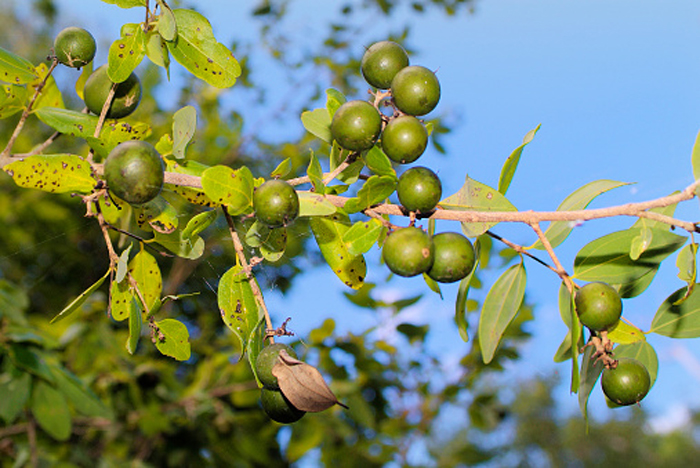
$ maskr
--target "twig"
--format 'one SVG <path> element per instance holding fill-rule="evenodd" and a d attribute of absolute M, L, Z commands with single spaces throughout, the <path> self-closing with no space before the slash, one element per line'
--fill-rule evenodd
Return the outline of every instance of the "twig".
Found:
<path fill-rule="evenodd" d="M 27 425 L 27 433 L 28 441 L 30 449 L 30 460 L 31 466 L 35 468 L 38 467 L 38 453 L 37 446 L 36 427 L 36 423 L 33 417 L 30 415 L 27 409 L 26 414 L 28 422 Z"/>
<path fill-rule="evenodd" d="M 12 157 L 17 158 L 21 158 L 35 155 L 40 154 L 59 137 L 62 135 L 60 132 L 54 132 L 49 138 L 39 145 L 34 148 L 28 153 L 19 153 L 11 155 Z"/>
<path fill-rule="evenodd" d="M 503 243 L 517 252 L 528 257 L 549 269 L 558 274 L 557 269 L 549 264 L 538 257 L 532 254 L 528 251 L 522 246 L 514 243 L 496 234 L 491 231 L 485 231 L 487 235 Z"/>
<path fill-rule="evenodd" d="M 555 266 L 554 270 L 566 285 L 568 290 L 572 294 L 574 293 L 575 285 L 556 255 L 550 242 L 542 230 L 538 223 L 530 224 L 530 225 L 547 251 Z"/>
<path fill-rule="evenodd" d="M 261 291 L 252 273 L 252 269 L 246 258 L 243 246 L 238 233 L 235 228 L 234 222 L 225 205 L 222 205 L 222 209 L 229 228 L 230 233 L 236 254 L 250 285 L 252 291 L 255 298 L 263 312 L 267 329 L 273 329 L 272 322 Z M 274 343 L 274 337 L 269 337 L 270 343 Z"/>
<path fill-rule="evenodd" d="M 29 115 L 36 101 L 41 94 L 47 82 L 53 71 L 59 63 L 57 58 L 54 59 L 46 74 L 40 83 L 36 87 L 35 92 L 26 108 L 25 108 L 15 129 L 2 153 L 0 153 L 0 160 L 7 158 L 15 142 L 24 126 Z"/>

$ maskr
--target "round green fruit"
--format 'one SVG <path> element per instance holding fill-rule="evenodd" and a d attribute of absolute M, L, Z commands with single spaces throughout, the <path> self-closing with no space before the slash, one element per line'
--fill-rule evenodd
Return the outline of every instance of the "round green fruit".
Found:
<path fill-rule="evenodd" d="M 408 66 L 399 71 L 394 78 L 391 85 L 392 97 L 397 108 L 404 113 L 415 116 L 419 116 L 424 115 L 432 111 L 438 103 L 440 98 L 440 84 L 434 72 L 422 66 Z"/>
<path fill-rule="evenodd" d="M 299 198 L 294 188 L 288 183 L 282 180 L 272 179 L 267 181 L 255 189 L 253 196 L 253 205 L 256 216 L 260 221 L 272 228 L 286 226 L 297 218 L 299 211 Z"/>
<path fill-rule="evenodd" d="M 405 50 L 397 43 L 390 41 L 381 41 L 374 44 L 368 48 L 363 56 L 361 63 L 361 71 L 364 78 L 370 85 L 380 89 L 386 89 L 390 88 L 393 78 L 398 72 L 409 64 L 409 58 Z"/>
<path fill-rule="evenodd" d="M 622 406 L 632 405 L 641 401 L 646 395 L 650 389 L 651 383 L 651 379 L 648 371 L 644 365 L 636 359 L 630 358 L 619 358 L 617 365 L 614 369 L 604 369 L 602 375 L 601 383 L 603 391 L 608 398 L 615 403 Z"/>
<path fill-rule="evenodd" d="M 443 283 L 450 283 L 458 281 L 467 276 L 473 269 L 475 262 L 475 252 L 472 243 L 466 237 L 459 233 L 453 232 L 445 232 L 432 236 L 435 252 L 434 260 L 432 266 L 427 273 L 429 277 L 438 282 Z"/>
<path fill-rule="evenodd" d="M 131 73 L 125 81 L 117 85 L 112 103 L 107 113 L 107 118 L 114 118 L 116 119 L 128 116 L 138 107 L 141 97 L 141 84 L 139 79 L 136 74 Z M 85 103 L 89 110 L 96 115 L 100 115 L 113 83 L 109 78 L 107 72 L 107 65 L 103 65 L 94 71 L 88 78 L 84 86 L 83 95 Z"/>
<path fill-rule="evenodd" d="M 109 191 L 121 199 L 131 204 L 143 204 L 155 198 L 161 191 L 164 180 L 164 166 L 161 156 L 151 144 L 143 141 L 132 140 L 118 144 L 109 154 L 104 163 L 104 177 Z"/>
<path fill-rule="evenodd" d="M 265 388 L 276 390 L 279 386 L 277 378 L 272 373 L 272 369 L 277 362 L 280 351 L 285 350 L 288 355 L 296 359 L 298 354 L 288 345 L 281 343 L 274 343 L 262 349 L 258 355 L 255 362 L 255 370 L 258 378 Z"/>
<path fill-rule="evenodd" d="M 68 27 L 59 32 L 54 41 L 54 51 L 59 62 L 71 68 L 79 68 L 86 65 L 92 61 L 96 52 L 96 43 L 94 38 L 87 30 L 77 27 Z"/>
<path fill-rule="evenodd" d="M 304 416 L 306 412 L 298 409 L 292 405 L 286 397 L 278 390 L 274 390 L 263 388 L 261 391 L 261 403 L 264 411 L 271 419 L 279 423 L 286 424 L 290 424 L 296 422 Z"/>
<path fill-rule="evenodd" d="M 382 120 L 378 110 L 368 102 L 359 100 L 353 100 L 343 104 L 338 108 L 333 117 L 330 128 L 332 136 L 338 143 L 344 149 L 357 152 L 367 150 L 373 146 L 381 131 L 382 127 Z"/>
<path fill-rule="evenodd" d="M 397 230 L 391 233 L 385 240 L 382 250 L 382 257 L 388 268 L 394 273 L 400 276 L 407 277 L 415 276 L 423 273 L 429 270 L 433 264 L 434 256 L 434 246 L 431 237 L 421 229 L 416 227 L 405 227 Z"/>
<path fill-rule="evenodd" d="M 428 140 L 428 133 L 424 125 L 415 117 L 408 115 L 404 115 L 391 120 L 386 126 L 382 132 L 381 141 L 383 151 L 392 161 L 402 164 L 411 163 L 418 159 L 424 152 L 427 146 Z"/>
<path fill-rule="evenodd" d="M 427 213 L 434 209 L 442 196 L 442 189 L 441 182 L 437 175 L 431 170 L 425 167 L 418 166 L 406 170 L 399 178 L 396 190 L 400 202 L 407 211 L 414 212 Z"/>
<path fill-rule="evenodd" d="M 575 305 L 577 313 L 582 324 L 592 330 L 599 331 L 604 331 L 613 328 L 619 321 L 622 311 L 622 301 L 617 291 L 606 283 L 598 282 L 593 282 L 587 284 L 578 290 L 575 295 Z"/>

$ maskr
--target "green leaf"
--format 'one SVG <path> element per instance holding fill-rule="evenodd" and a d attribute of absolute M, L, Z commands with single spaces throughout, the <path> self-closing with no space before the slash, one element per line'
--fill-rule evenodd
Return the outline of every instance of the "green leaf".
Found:
<path fill-rule="evenodd" d="M 52 370 L 56 380 L 56 384 L 57 388 L 79 413 L 88 417 L 97 417 L 111 419 L 113 418 L 113 414 L 88 387 L 88 386 L 77 377 L 62 367 L 58 366 L 52 366 Z"/>
<path fill-rule="evenodd" d="M 18 85 L 29 83 L 39 78 L 32 63 L 25 59 L 0 47 L 0 81 L 8 83 Z"/>
<path fill-rule="evenodd" d="M 649 227 L 669 231 L 673 226 L 663 222 L 644 218 L 640 218 L 630 227 L 635 228 L 640 228 Z M 678 204 L 678 203 L 663 207 L 653 208 L 646 211 L 656 213 L 666 216 L 673 217 Z M 674 191 L 669 195 L 675 195 L 681 192 L 678 191 Z"/>
<path fill-rule="evenodd" d="M 395 178 L 397 178 L 396 172 L 389 158 L 378 145 L 374 145 L 364 156 L 365 164 L 374 173 L 381 176 L 389 176 Z"/>
<path fill-rule="evenodd" d="M 139 311 L 137 307 L 133 307 L 130 309 L 129 322 L 128 321 L 129 329 L 129 335 L 126 342 L 126 348 L 129 353 L 133 355 L 135 353 L 141 336 L 143 320 L 142 319 L 142 315 Z"/>
<path fill-rule="evenodd" d="M 326 109 L 319 108 L 311 111 L 304 111 L 301 115 L 301 120 L 304 127 L 307 131 L 323 141 L 330 144 L 332 141 L 332 137 L 330 129 L 331 120 Z"/>
<path fill-rule="evenodd" d="M 52 155 L 36 155 L 17 160 L 4 166 L 3 170 L 10 175 L 18 186 L 37 189 L 53 193 L 88 193 L 92 191 L 96 183 L 95 179 L 92 174 L 92 166 L 80 156 L 69 154 L 54 154 Z"/>
<path fill-rule="evenodd" d="M 617 325 L 608 331 L 608 337 L 613 343 L 624 344 L 628 344 L 646 340 L 644 333 L 636 327 L 622 320 L 620 320 Z"/>
<path fill-rule="evenodd" d="M 696 139 L 692 150 L 691 159 L 693 172 L 693 176 L 696 181 L 700 178 L 700 132 L 696 135 Z M 700 193 L 696 188 L 696 194 Z"/>
<path fill-rule="evenodd" d="M 322 169 L 320 163 L 318 159 L 313 151 L 311 151 L 309 165 L 307 170 L 307 174 L 312 184 L 314 192 L 318 194 L 322 195 L 326 193 L 326 188 L 323 182 L 323 174 Z"/>
<path fill-rule="evenodd" d="M 117 321 L 121 321 L 124 320 L 130 316 L 134 308 L 138 310 L 139 306 L 136 300 L 134 292 L 130 286 L 129 281 L 125 278 L 122 282 L 117 282 L 116 280 L 112 281 L 110 289 L 110 295 L 109 312 L 112 318 Z"/>
<path fill-rule="evenodd" d="M 247 341 L 263 315 L 259 307 L 248 279 L 241 266 L 237 265 L 227 271 L 220 279 L 218 289 L 218 304 L 223 321 L 239 340 L 242 353 L 247 347 Z"/>
<path fill-rule="evenodd" d="M 395 190 L 397 181 L 395 177 L 387 176 L 381 176 L 375 175 L 366 180 L 362 187 L 358 192 L 357 197 L 349 199 L 345 204 L 344 208 L 347 213 L 354 213 L 358 212 L 385 201 Z"/>
<path fill-rule="evenodd" d="M 640 233 L 632 239 L 629 256 L 631 260 L 636 261 L 647 249 L 651 245 L 653 238 L 653 230 L 645 226 L 640 229 Z"/>
<path fill-rule="evenodd" d="M 145 35 L 141 25 L 132 23 L 122 25 L 121 32 L 121 37 L 113 42 L 110 47 L 108 57 L 108 68 L 107 73 L 110 80 L 115 83 L 121 83 L 126 80 L 141 62 L 146 53 L 145 40 Z"/>
<path fill-rule="evenodd" d="M 127 248 L 121 253 L 117 262 L 116 274 L 114 278 L 117 283 L 123 281 L 128 271 L 128 264 L 130 256 L 130 252 L 134 244 L 129 244 Z"/>
<path fill-rule="evenodd" d="M 579 405 L 581 413 L 586 421 L 586 425 L 588 425 L 588 418 L 587 407 L 590 395 L 599 377 L 603 370 L 603 365 L 602 361 L 595 359 L 591 359 L 595 350 L 594 346 L 587 346 L 584 351 L 582 359 L 581 370 L 581 381 L 578 389 Z"/>
<path fill-rule="evenodd" d="M 488 186 L 470 178 L 467 175 L 465 183 L 458 192 L 441 201 L 438 205 L 444 209 L 456 211 L 518 211 L 501 193 Z M 498 222 L 480 222 L 476 223 L 464 222 L 461 227 L 467 237 L 476 237 L 484 233 Z"/>
<path fill-rule="evenodd" d="M 653 387 L 658 375 L 658 357 L 653 347 L 647 341 L 640 341 L 615 347 L 614 352 L 614 357 L 617 359 L 624 357 L 636 359 L 642 363 L 647 369 L 650 375 L 651 381 L 651 387 Z"/>
<path fill-rule="evenodd" d="M 166 184 L 167 189 L 181 196 L 191 203 L 202 206 L 211 207 L 219 206 L 206 195 L 203 189 L 178 185 Z M 168 171 L 172 172 L 200 177 L 210 167 L 193 160 L 181 160 L 176 162 L 166 158 L 166 166 Z M 157 148 L 164 146 L 166 144 L 159 144 Z M 158 152 L 164 153 L 160 148 Z"/>
<path fill-rule="evenodd" d="M 139 300 L 143 299 L 149 312 L 160 298 L 162 291 L 162 279 L 160 269 L 156 260 L 149 252 L 142 248 L 132 259 L 129 265 L 129 272 L 137 284 L 141 293 Z"/>
<path fill-rule="evenodd" d="M 40 380 L 35 380 L 33 387 L 31 402 L 31 409 L 32 413 L 40 427 L 45 431 L 53 438 L 59 441 L 65 441 L 70 437 L 72 426 L 72 421 L 65 397 L 60 392 L 50 385 Z"/>
<path fill-rule="evenodd" d="M 154 231 L 165 234 L 169 234 L 175 231 L 179 224 L 179 214 L 176 208 L 167 201 L 162 195 L 158 195 L 153 199 L 134 208 L 134 212 L 136 220 L 138 226 L 143 229 L 147 223 Z"/>
<path fill-rule="evenodd" d="M 326 107 L 328 114 L 331 119 L 339 107 L 347 101 L 345 95 L 339 91 L 332 88 L 326 90 L 327 99 L 326 102 Z"/>
<path fill-rule="evenodd" d="M 121 8 L 125 8 L 126 9 L 136 7 L 145 7 L 147 4 L 147 0 L 102 0 L 104 3 L 113 4 Z"/>
<path fill-rule="evenodd" d="M 202 256 L 205 246 L 204 240 L 198 236 L 184 236 L 182 230 L 177 230 L 171 234 L 162 234 L 155 231 L 153 239 L 145 241 L 149 243 L 154 242 L 162 246 L 179 257 L 192 260 L 196 259 Z"/>
<path fill-rule="evenodd" d="M 498 191 L 504 195 L 506 194 L 518 166 L 521 155 L 524 149 L 533 139 L 535 135 L 540 128 L 541 124 L 538 124 L 537 127 L 527 133 L 523 139 L 523 143 L 514 150 L 506 160 L 502 168 L 499 180 Z"/>
<path fill-rule="evenodd" d="M 195 134 L 197 121 L 197 114 L 195 108 L 191 106 L 185 106 L 177 111 L 173 117 L 173 144 L 172 153 L 175 158 L 180 159 L 184 159 L 186 149 Z"/>
<path fill-rule="evenodd" d="M 609 180 L 596 180 L 581 187 L 568 196 L 558 207 L 556 211 L 572 211 L 581 210 L 585 208 L 599 195 L 615 188 L 629 184 L 627 183 Z M 568 221 L 556 221 L 551 223 L 545 232 L 545 235 L 553 247 L 560 245 L 569 235 L 576 223 Z M 542 243 L 538 240 L 532 247 L 537 249 L 544 250 Z"/>
<path fill-rule="evenodd" d="M 178 30 L 176 41 L 166 43 L 170 54 L 191 73 L 214 87 L 221 88 L 227 88 L 233 86 L 237 78 L 241 73 L 241 67 L 230 50 L 216 40 L 213 34 L 213 30 L 208 20 L 201 14 L 192 10 L 182 9 L 173 10 Z"/>
<path fill-rule="evenodd" d="M 179 361 L 185 361 L 189 359 L 191 355 L 191 346 L 189 342 L 189 334 L 186 326 L 180 321 L 173 319 L 163 319 L 165 320 L 155 322 L 155 343 L 156 347 L 162 354 L 173 358 Z"/>
<path fill-rule="evenodd" d="M 328 217 L 312 217 L 309 222 L 313 233 L 322 254 L 329 266 L 342 282 L 354 290 L 362 287 L 366 274 L 366 264 L 363 255 L 351 255 L 347 245 L 343 241 L 343 237 L 350 228 L 351 223 L 347 214 L 338 212 Z"/>
<path fill-rule="evenodd" d="M 172 10 L 164 0 L 157 0 L 161 10 L 157 23 L 158 30 L 161 36 L 167 41 L 174 41 L 177 36 L 177 26 L 174 14 Z"/>
<path fill-rule="evenodd" d="M 4 395 L 0 400 L 0 418 L 2 418 L 7 426 L 11 425 L 16 418 L 22 411 L 29 398 L 31 386 L 31 375 L 26 372 L 15 370 L 12 374 L 9 379 L 4 379 L 0 384 L 0 395 Z"/>
<path fill-rule="evenodd" d="M 183 238 L 194 238 L 197 236 L 214 222 L 217 219 L 219 211 L 211 210 L 197 214 L 191 218 L 182 232 Z"/>
<path fill-rule="evenodd" d="M 244 214 L 252 211 L 252 206 L 254 183 L 252 174 L 246 166 L 234 170 L 229 167 L 221 165 L 217 165 L 205 170 L 202 174 L 201 179 L 202 186 L 207 197 L 219 204 L 226 205 L 228 210 L 231 215 L 236 216 Z"/>
<path fill-rule="evenodd" d="M 688 285 L 684 298 L 689 296 L 693 291 L 695 286 L 697 275 L 697 265 L 696 261 L 698 245 L 694 243 L 691 243 L 682 248 L 677 257 L 676 264 L 679 270 L 678 277 L 680 280 L 685 281 Z"/>
<path fill-rule="evenodd" d="M 489 363 L 493 358 L 499 343 L 506 329 L 516 315 L 524 299 L 526 280 L 526 272 L 522 262 L 511 267 L 502 274 L 494 284 L 484 300 L 478 329 L 480 346 L 484 363 Z"/>
<path fill-rule="evenodd" d="M 378 220 L 373 218 L 366 222 L 360 221 L 353 224 L 343 235 L 342 240 L 346 244 L 349 254 L 352 256 L 362 255 L 371 249 L 377 242 L 383 232 L 383 224 Z"/>
<path fill-rule="evenodd" d="M 611 284 L 619 284 L 623 285 L 632 283 L 657 268 L 664 259 L 677 250 L 686 242 L 686 238 L 663 230 L 652 229 L 653 235 L 652 242 L 646 250 L 636 261 L 631 259 L 629 253 L 630 246 L 634 238 L 640 235 L 640 229 L 630 229 L 612 233 L 590 242 L 579 251 L 574 262 L 574 277 L 586 281 L 602 281 Z"/>
<path fill-rule="evenodd" d="M 324 196 L 309 192 L 297 192 L 300 204 L 299 217 L 324 216 L 332 215 L 337 211 L 337 207 L 327 200 L 325 196 Z"/>
<path fill-rule="evenodd" d="M 168 79 L 170 78 L 169 69 L 170 61 L 170 57 L 166 43 L 160 34 L 155 31 L 150 31 L 146 34 L 145 43 L 145 52 L 150 61 L 156 65 L 165 68 Z"/>
<path fill-rule="evenodd" d="M 72 301 L 58 314 L 49 322 L 52 324 L 65 318 L 80 308 L 87 298 L 91 296 L 104 282 L 111 272 L 109 269 L 105 274 L 92 285 Z"/>
<path fill-rule="evenodd" d="M 558 298 L 559 312 L 564 322 L 569 329 L 569 333 L 555 355 L 555 362 L 560 362 L 566 359 L 571 359 L 572 363 L 571 382 L 570 392 L 574 393 L 577 392 L 580 384 L 580 371 L 578 363 L 579 347 L 582 335 L 582 327 L 577 314 L 576 314 L 572 295 L 563 281 L 560 286 Z M 574 347 L 571 343 L 575 343 Z"/>
<path fill-rule="evenodd" d="M 700 337 L 700 293 L 695 288 L 685 301 L 679 302 L 679 300 L 686 295 L 686 286 L 676 291 L 667 298 L 661 305 L 654 316 L 649 333 L 654 333 L 673 338 L 695 338 Z"/>
<path fill-rule="evenodd" d="M 286 247 L 287 237 L 287 233 L 286 228 L 281 228 L 271 229 L 263 223 L 256 220 L 246 232 L 245 241 L 248 245 L 255 248 L 259 248 L 261 253 L 267 261 L 274 262 L 280 259 L 284 253 Z"/>
<path fill-rule="evenodd" d="M 65 106 L 61 92 L 58 87 L 53 76 L 49 76 L 46 81 L 39 96 L 34 103 L 32 108 L 32 112 L 35 112 L 39 109 L 45 107 L 64 108 Z M 35 82 L 27 86 L 30 88 L 35 87 L 40 85 L 41 81 L 45 78 L 48 73 L 49 67 L 43 63 L 36 67 L 36 71 L 39 76 Z"/>
<path fill-rule="evenodd" d="M 149 137 L 152 132 L 151 128 L 146 123 L 140 122 L 129 122 L 111 119 L 106 121 L 98 139 L 88 134 L 80 136 L 85 139 L 90 147 L 94 150 L 97 157 L 102 160 L 106 158 L 111 150 L 120 143 L 131 140 L 143 140 Z"/>
<path fill-rule="evenodd" d="M 0 88 L 0 119 L 4 119 L 24 110 L 27 97 L 27 87 L 16 85 L 2 85 Z"/>
<path fill-rule="evenodd" d="M 44 380 L 52 383 L 54 382 L 54 378 L 53 374 L 43 358 L 29 346 L 22 344 L 12 344 L 9 349 L 9 356 L 13 364 L 18 368 L 39 377 Z"/>
<path fill-rule="evenodd" d="M 271 172 L 270 177 L 275 178 L 283 178 L 290 174 L 293 168 L 292 161 L 292 157 L 286 157 L 283 161 L 279 163 L 275 169 Z"/>
<path fill-rule="evenodd" d="M 464 278 L 460 282 L 455 304 L 455 320 L 460 336 L 465 343 L 469 341 L 468 329 L 467 312 L 468 295 L 471 285 L 471 281 L 479 267 L 480 261 L 481 242 L 476 242 L 474 246 L 476 262 L 471 272 Z"/>

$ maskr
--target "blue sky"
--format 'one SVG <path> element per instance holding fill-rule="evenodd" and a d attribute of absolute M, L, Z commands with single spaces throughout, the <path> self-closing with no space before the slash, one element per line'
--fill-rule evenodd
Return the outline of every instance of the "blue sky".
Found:
<path fill-rule="evenodd" d="M 457 192 L 466 174 L 489 185 L 496 185 L 502 163 L 529 130 L 542 123 L 541 130 L 526 150 L 508 196 L 519 209 L 551 210 L 575 189 L 595 179 L 612 179 L 637 183 L 602 196 L 592 206 L 602 206 L 658 198 L 691 184 L 690 151 L 700 125 L 700 3 L 692 0 L 621 0 L 613 2 L 598 0 L 480 0 L 475 13 L 447 19 L 441 14 L 410 15 L 400 9 L 390 18 L 376 18 L 357 39 L 358 49 L 386 36 L 408 21 L 412 28 L 408 46 L 416 51 L 411 61 L 438 70 L 443 98 L 435 113 L 447 116 L 457 126 L 446 141 L 447 157 L 429 151 L 419 162 L 436 170 L 443 180 L 444 195 Z M 267 296 L 272 310 L 279 310 L 279 320 L 293 314 L 292 328 L 302 335 L 331 314 L 344 329 L 356 329 L 375 322 L 378 318 L 355 308 L 342 297 L 343 287 L 327 269 L 319 268 L 302 276 L 291 293 L 284 298 L 272 291 Z M 532 330 L 536 336 L 514 374 L 522 379 L 533 373 L 547 374 L 554 370 L 567 379 L 569 365 L 555 365 L 551 359 L 565 331 L 556 307 L 559 280 L 550 272 L 528 261 L 528 296 L 537 306 Z M 659 382 L 643 404 L 656 415 L 683 415 L 673 404 L 700 406 L 700 395 L 685 390 L 700 383 L 698 342 L 649 336 L 660 357 Z M 413 323 L 432 323 L 433 349 L 444 354 L 446 363 L 466 349 L 451 321 L 456 288 L 446 286 L 444 301 L 426 291 L 426 298 L 408 312 Z M 141 21 L 141 15 L 94 1 L 60 0 L 63 26 L 79 23 L 92 30 L 107 44 L 117 36 L 121 22 Z M 643 329 L 648 328 L 656 309 L 666 296 L 681 286 L 672 260 L 662 268 L 651 288 L 638 299 L 625 301 L 625 315 Z M 200 1 L 202 12 L 211 19 L 216 36 L 225 43 L 252 33 L 244 16 L 256 2 Z M 293 2 L 285 26 L 313 40 L 323 19 L 334 12 L 333 2 L 312 0 Z M 628 227 L 632 219 L 589 222 L 575 231 L 557 252 L 569 272 L 576 252 L 587 242 L 607 232 Z M 262 49 L 259 57 L 251 56 L 255 75 L 283 97 L 289 90 L 286 83 L 274 83 L 275 74 L 267 71 Z M 418 279 L 391 282 L 378 288 L 382 295 L 395 296 L 426 290 Z M 529 245 L 534 237 L 526 228 L 500 225 L 495 231 L 518 243 Z M 379 253 L 370 254 L 370 281 L 383 283 L 387 271 L 375 263 Z M 681 206 L 676 215 L 687 220 L 699 220 L 696 200 Z M 599 392 L 592 397 L 592 407 L 604 416 L 609 413 Z M 563 390 L 559 397 L 568 410 L 576 411 L 576 398 Z M 302 132 L 298 119 L 286 122 L 287 131 Z M 439 222 L 438 229 L 458 229 L 454 226 Z"/>

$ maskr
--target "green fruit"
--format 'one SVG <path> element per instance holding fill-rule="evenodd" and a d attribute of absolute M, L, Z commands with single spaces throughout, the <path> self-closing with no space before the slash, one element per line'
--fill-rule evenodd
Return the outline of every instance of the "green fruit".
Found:
<path fill-rule="evenodd" d="M 418 166 L 406 170 L 399 178 L 396 191 L 400 202 L 407 211 L 414 212 L 427 213 L 434 209 L 442 196 L 442 189 L 441 182 L 437 175 L 431 170 L 424 167 Z"/>
<path fill-rule="evenodd" d="M 79 68 L 91 62 L 95 56 L 96 50 L 96 43 L 94 38 L 86 29 L 75 27 L 68 27 L 59 32 L 54 41 L 54 51 L 59 62 L 67 66 L 74 68 Z"/>
<path fill-rule="evenodd" d="M 386 89 L 390 88 L 393 78 L 398 72 L 409 64 L 409 58 L 406 52 L 399 44 L 389 41 L 381 41 L 374 44 L 367 49 L 363 56 L 361 63 L 361 71 L 363 76 L 368 83 L 373 86 L 380 89 Z"/>
<path fill-rule="evenodd" d="M 382 250 L 382 257 L 388 268 L 394 273 L 400 276 L 406 277 L 410 277 L 418 275 L 427 271 L 431 268 L 434 258 L 434 246 L 431 237 L 421 229 L 416 227 L 406 227 L 392 232 L 385 240 Z"/>
<path fill-rule="evenodd" d="M 278 356 L 281 350 L 285 350 L 288 355 L 296 359 L 298 354 L 288 345 L 281 343 L 274 343 L 262 349 L 258 355 L 255 362 L 255 370 L 258 378 L 265 388 L 272 389 L 279 389 L 278 379 L 272 373 L 272 369 L 278 361 Z"/>
<path fill-rule="evenodd" d="M 393 119 L 387 124 L 382 133 L 381 140 L 382 148 L 384 152 L 389 158 L 395 162 L 403 164 L 414 162 L 421 156 L 427 147 L 428 139 L 428 133 L 425 127 L 416 117 L 405 115 Z"/>
<path fill-rule="evenodd" d="M 298 409 L 292 405 L 289 401 L 280 391 L 263 388 L 261 391 L 261 403 L 264 411 L 271 419 L 279 423 L 286 424 L 294 423 L 304 416 L 306 412 Z"/>
<path fill-rule="evenodd" d="M 270 227 L 281 227 L 287 225 L 296 219 L 299 213 L 299 198 L 294 188 L 284 180 L 272 179 L 264 183 L 255 189 L 253 196 L 253 205 L 256 216 L 259 220 Z"/>
<path fill-rule="evenodd" d="M 603 370 L 601 382 L 602 388 L 605 394 L 610 400 L 619 405 L 624 406 L 631 405 L 640 402 L 646 395 L 650 389 L 651 383 L 651 379 L 648 371 L 644 365 L 636 359 L 628 358 L 619 358 L 616 368 L 612 369 L 607 368 Z"/>
<path fill-rule="evenodd" d="M 141 84 L 139 79 L 136 74 L 131 73 L 125 81 L 117 85 L 112 103 L 107 113 L 107 118 L 113 118 L 118 119 L 129 115 L 137 108 L 141 98 Z M 83 94 L 85 103 L 89 110 L 96 115 L 100 115 L 113 83 L 109 78 L 107 72 L 107 65 L 103 65 L 94 71 L 88 78 L 85 84 Z"/>
<path fill-rule="evenodd" d="M 357 152 L 369 149 L 373 146 L 381 131 L 382 127 L 382 120 L 378 110 L 368 102 L 359 100 L 353 100 L 343 104 L 338 108 L 333 117 L 330 128 L 332 136 L 338 143 L 344 149 Z"/>
<path fill-rule="evenodd" d="M 473 269 L 475 262 L 475 252 L 472 243 L 466 237 L 459 233 L 453 232 L 445 232 L 432 236 L 435 252 L 434 260 L 432 266 L 427 273 L 429 277 L 438 282 L 445 283 L 450 283 L 458 281 L 467 276 Z"/>
<path fill-rule="evenodd" d="M 422 66 L 408 66 L 399 71 L 394 78 L 391 85 L 391 90 L 394 102 L 397 108 L 404 113 L 415 116 L 419 116 L 424 115 L 432 111 L 438 103 L 440 98 L 440 85 L 438 79 L 432 71 Z"/>
<path fill-rule="evenodd" d="M 598 282 L 593 282 L 587 284 L 578 290 L 575 295 L 575 305 L 577 313 L 582 324 L 592 330 L 599 331 L 609 330 L 617 324 L 621 316 L 622 310 L 622 302 L 617 291 L 606 283 Z"/>
<path fill-rule="evenodd" d="M 108 155 L 104 164 L 104 177 L 110 192 L 130 204 L 143 204 L 155 198 L 161 191 L 164 180 L 164 166 L 161 156 L 151 144 L 143 141 L 132 140 L 118 144 Z"/>

